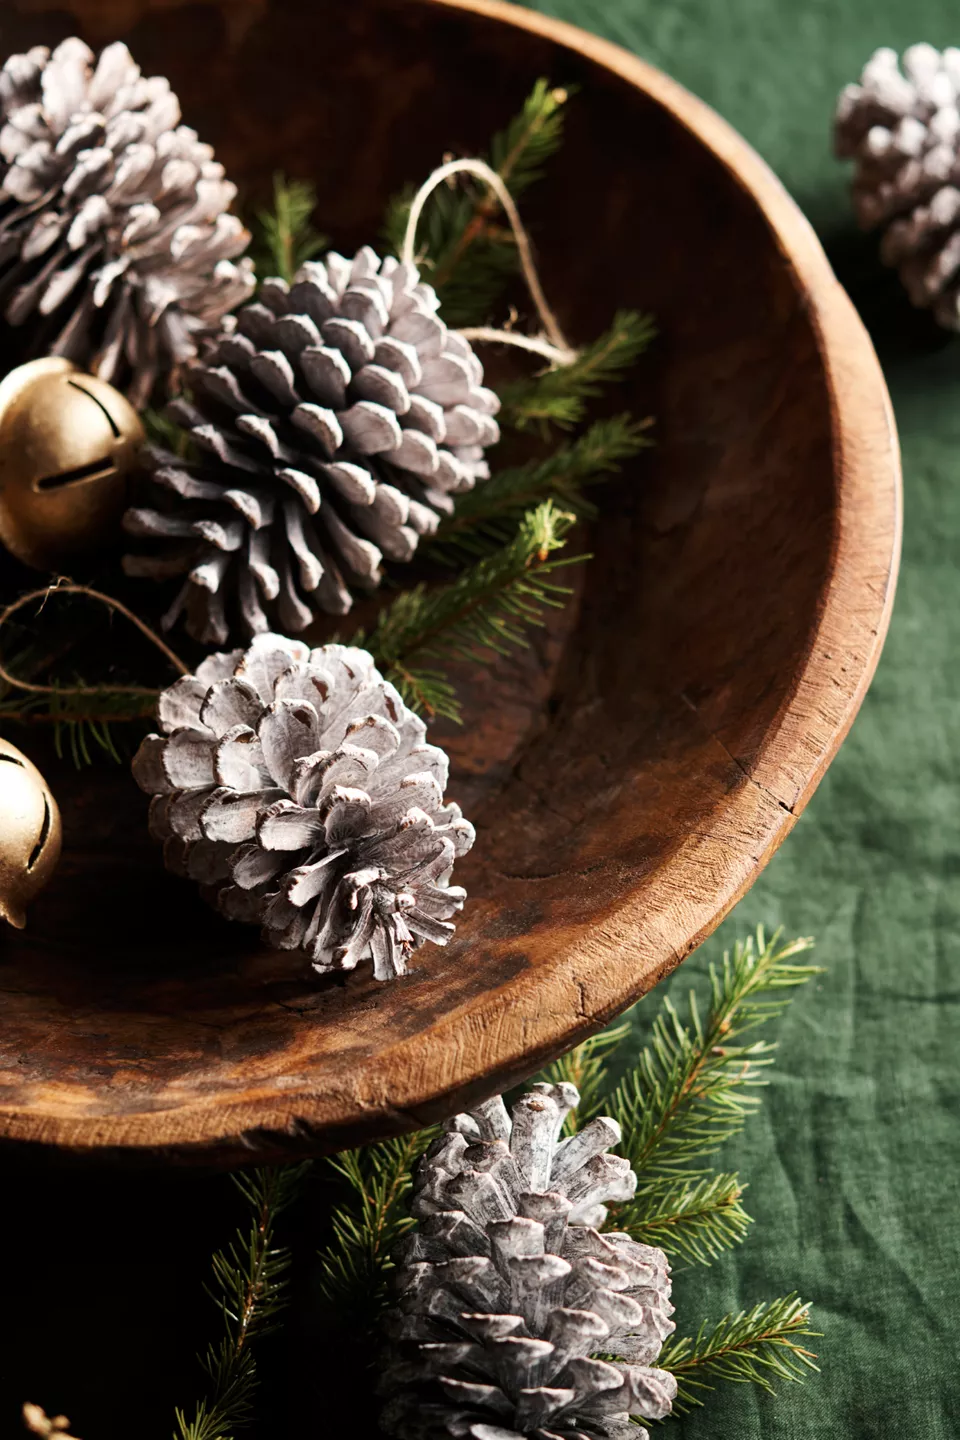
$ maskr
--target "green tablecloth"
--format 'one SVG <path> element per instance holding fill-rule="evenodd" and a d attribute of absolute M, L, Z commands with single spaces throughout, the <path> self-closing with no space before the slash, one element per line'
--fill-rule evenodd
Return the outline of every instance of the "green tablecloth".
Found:
<path fill-rule="evenodd" d="M 675 1286 L 681 1326 L 795 1288 L 816 1302 L 823 1376 L 772 1401 L 746 1387 L 732 1387 L 680 1427 L 686 1437 L 945 1437 L 960 1434 L 960 1369 L 955 1360 L 960 1259 L 957 1195 L 960 1173 L 960 803 L 957 767 L 960 684 L 955 660 L 960 640 L 960 343 L 936 336 L 925 317 L 914 315 L 874 258 L 875 242 L 858 236 L 850 216 L 844 169 L 831 158 L 829 132 L 834 97 L 878 45 L 960 44 L 960 10 L 945 0 L 549 0 L 533 7 L 602 34 L 662 68 L 714 106 L 769 162 L 810 218 L 875 339 L 891 391 L 903 448 L 906 528 L 898 601 L 878 675 L 854 729 L 794 833 L 719 934 L 728 943 L 758 922 L 816 936 L 824 978 L 801 993 L 781 1031 L 781 1052 L 763 1113 L 723 1156 L 751 1182 L 746 1202 L 758 1223 L 738 1253 L 706 1270 L 689 1271 Z"/>

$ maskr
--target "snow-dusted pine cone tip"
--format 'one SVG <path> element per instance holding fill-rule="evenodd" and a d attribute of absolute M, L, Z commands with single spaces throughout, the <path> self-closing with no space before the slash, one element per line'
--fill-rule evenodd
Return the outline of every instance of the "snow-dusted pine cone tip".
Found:
<path fill-rule="evenodd" d="M 394 687 L 382 679 L 367 651 L 333 644 L 312 650 L 300 642 L 271 634 L 256 637 L 248 649 L 213 655 L 159 696 L 158 719 L 163 733 L 146 737 L 133 762 L 134 777 L 151 796 L 150 832 L 163 842 L 167 868 L 196 880 L 224 916 L 261 924 L 267 945 L 304 952 L 319 973 L 350 970 L 371 957 L 376 978 L 387 980 L 405 972 L 409 955 L 427 939 L 444 945 L 454 931 L 452 916 L 463 907 L 465 891 L 449 884 L 454 861 L 472 846 L 475 831 L 454 803 L 443 804 L 449 761 L 442 750 L 425 742 L 425 724 L 406 707 Z"/>
<path fill-rule="evenodd" d="M 882 226 L 881 256 L 885 264 L 896 267 L 913 305 L 932 308 L 936 321 L 948 329 L 960 329 L 960 49 L 950 48 L 940 52 L 928 44 L 917 44 L 904 51 L 901 67 L 894 49 L 878 49 L 864 68 L 859 84 L 850 84 L 840 93 L 835 118 L 835 145 L 837 156 L 856 160 L 852 197 L 860 223 L 866 229 Z"/>
<path fill-rule="evenodd" d="M 352 605 L 350 586 L 371 590 L 380 580 L 382 560 L 410 561 L 421 536 L 433 534 L 440 516 L 453 512 L 454 496 L 489 474 L 483 451 L 498 439 L 498 397 L 483 385 L 483 368 L 468 342 L 440 319 L 438 296 L 414 268 L 364 248 L 351 260 L 335 253 L 303 265 L 291 287 L 278 278 L 263 282 L 258 297 L 223 324 L 220 339 L 191 371 L 192 401 L 174 401 L 169 413 L 189 433 L 192 460 L 152 447 L 146 453 L 153 472 L 148 502 L 128 511 L 124 525 L 130 534 L 162 542 L 124 560 L 128 573 L 162 580 L 178 573 L 186 577 L 164 623 L 171 627 L 184 611 L 188 633 L 205 643 L 223 644 L 237 624 L 249 635 L 277 628 L 298 633 L 321 611 L 343 615 Z"/>
<path fill-rule="evenodd" d="M 598 1233 L 607 1216 L 606 1204 L 631 1198 L 637 1179 L 626 1159 L 605 1153 L 622 1138 L 613 1119 L 597 1117 L 572 1137 L 560 1138 L 565 1117 L 580 1100 L 575 1086 L 536 1084 L 508 1112 L 500 1096 L 447 1123 L 447 1132 L 430 1146 L 418 1168 L 412 1209 L 419 1225 L 402 1243 L 397 1256 L 398 1307 L 388 1319 L 390 1342 L 382 1383 L 385 1429 L 402 1440 L 434 1440 L 470 1436 L 477 1440 L 595 1440 L 644 1440 L 648 1432 L 629 1417 L 661 1418 L 670 1412 L 677 1388 L 673 1375 L 651 1366 L 673 1328 L 669 1264 L 663 1252 L 616 1232 Z"/>
<path fill-rule="evenodd" d="M 42 45 L 8 59 L 0 72 L 0 285 L 3 317 L 13 326 L 28 325 L 45 353 L 63 354 L 108 380 L 126 385 L 133 404 L 145 403 L 158 376 L 195 357 L 197 334 L 216 325 L 225 312 L 251 295 L 254 283 L 252 261 L 238 259 L 250 239 L 239 218 L 227 213 L 237 191 L 194 130 L 180 124 L 180 106 L 166 78 L 144 78 L 124 44 L 110 44 L 97 58 L 82 40 L 70 37 L 51 51 Z"/>

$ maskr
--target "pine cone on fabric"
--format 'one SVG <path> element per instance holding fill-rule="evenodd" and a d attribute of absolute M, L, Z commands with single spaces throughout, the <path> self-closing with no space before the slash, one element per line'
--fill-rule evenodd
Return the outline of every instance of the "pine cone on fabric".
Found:
<path fill-rule="evenodd" d="M 629 1199 L 637 1180 L 627 1160 L 605 1152 L 622 1138 L 616 1121 L 598 1117 L 570 1138 L 559 1138 L 565 1118 L 580 1100 L 574 1085 L 535 1084 L 508 1112 L 500 1096 L 453 1119 L 424 1155 L 416 1177 L 412 1210 L 419 1223 L 398 1251 L 399 1306 L 387 1323 L 391 1341 L 381 1387 L 388 1398 L 383 1426 L 400 1440 L 441 1440 L 470 1436 L 477 1440 L 595 1440 L 643 1440 L 649 1433 L 629 1417 L 661 1418 L 670 1412 L 677 1388 L 673 1375 L 651 1367 L 673 1326 L 668 1262 L 663 1252 L 616 1232 L 598 1233 L 607 1216 L 605 1202 Z M 592 1358 L 598 1353 L 618 1357 L 609 1361 Z"/>
<path fill-rule="evenodd" d="M 51 52 L 42 45 L 7 59 L 0 75 L 0 307 L 9 325 L 30 327 L 30 351 L 63 355 L 126 389 L 133 404 L 145 404 L 157 378 L 196 356 L 197 337 L 253 292 L 253 262 L 239 257 L 251 238 L 237 217 L 227 212 L 237 192 L 196 132 L 180 123 L 180 106 L 166 78 L 144 78 L 124 44 L 110 44 L 97 58 L 82 40 L 70 37 Z"/>
<path fill-rule="evenodd" d="M 443 804 L 449 764 L 444 750 L 425 742 L 425 725 L 379 675 L 368 652 L 334 644 L 311 650 L 304 643 L 269 634 L 256 637 L 248 649 L 212 655 L 159 696 L 158 717 L 162 733 L 146 736 L 133 762 L 134 777 L 151 800 L 150 833 L 163 842 L 166 867 L 199 882 L 208 898 L 227 917 L 261 924 L 267 945 L 305 952 L 317 972 L 346 971 L 371 958 L 377 980 L 405 974 L 409 957 L 426 939 L 444 945 L 455 930 L 451 917 L 464 906 L 465 891 L 449 883 L 455 859 L 471 848 L 475 832 L 455 804 Z"/>
<path fill-rule="evenodd" d="M 862 228 L 884 227 L 880 251 L 883 262 L 897 269 L 913 305 L 931 309 L 937 322 L 948 329 L 960 330 L 960 49 L 949 48 L 941 52 L 927 44 L 917 44 L 904 51 L 902 72 L 894 49 L 878 49 L 864 68 L 859 85 L 849 85 L 840 93 L 835 118 L 835 147 L 838 157 L 856 160 L 852 197 Z"/>
<path fill-rule="evenodd" d="M 482 366 L 466 340 L 442 323 L 438 298 L 413 267 L 364 248 L 351 261 L 335 253 L 303 265 L 291 287 L 276 278 L 263 283 L 257 301 L 242 307 L 191 374 L 192 402 L 175 401 L 169 412 L 187 430 L 196 459 L 189 462 L 157 449 L 147 453 L 153 468 L 153 504 L 132 508 L 124 520 L 129 534 L 162 540 L 158 553 L 130 555 L 124 562 L 129 574 L 161 578 L 180 572 L 187 577 L 163 623 L 169 628 L 185 609 L 187 632 L 205 643 L 224 644 L 238 619 L 248 635 L 267 631 L 273 624 L 298 633 L 321 611 L 343 615 L 352 605 L 350 586 L 372 589 L 379 581 L 381 560 L 410 561 L 422 535 L 434 533 L 440 515 L 452 513 L 455 495 L 489 474 L 483 451 L 498 439 L 496 394 L 484 387 Z"/>

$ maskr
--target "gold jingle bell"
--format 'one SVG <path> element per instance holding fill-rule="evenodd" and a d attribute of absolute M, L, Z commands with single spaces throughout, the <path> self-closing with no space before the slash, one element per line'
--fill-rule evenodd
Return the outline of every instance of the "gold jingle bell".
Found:
<path fill-rule="evenodd" d="M 0 738 L 0 917 L 21 930 L 25 924 L 25 908 L 50 879 L 60 856 L 62 833 L 59 809 L 41 773 L 17 748 Z"/>
<path fill-rule="evenodd" d="M 137 413 L 120 392 L 61 357 L 46 357 L 18 366 L 0 382 L 0 540 L 17 559 L 37 569 L 52 569 L 71 556 L 103 545 L 118 526 L 126 501 L 127 478 L 134 468 L 144 433 Z"/>

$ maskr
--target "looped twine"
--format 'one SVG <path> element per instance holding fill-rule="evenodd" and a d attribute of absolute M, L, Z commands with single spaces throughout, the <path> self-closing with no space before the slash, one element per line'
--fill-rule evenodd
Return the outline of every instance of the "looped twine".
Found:
<path fill-rule="evenodd" d="M 491 327 L 464 327 L 459 332 L 464 338 L 474 341 L 509 344 L 544 357 L 556 366 L 569 365 L 579 353 L 569 345 L 545 296 L 533 257 L 532 246 L 513 197 L 501 176 L 490 166 L 481 160 L 465 158 L 444 163 L 431 174 L 417 193 L 411 205 L 400 257 L 403 262 L 414 264 L 416 233 L 425 203 L 434 190 L 447 179 L 459 173 L 469 173 L 483 180 L 499 200 L 512 229 L 525 282 L 536 309 L 546 337 L 530 337 Z"/>
<path fill-rule="evenodd" d="M 182 676 L 190 673 L 188 668 L 162 638 L 121 602 L 99 591 L 59 578 L 55 583 L 23 595 L 0 611 L 0 632 L 14 614 L 39 598 L 42 607 L 48 598 L 54 595 L 83 595 L 102 603 L 131 622 L 159 650 Z M 159 692 L 156 688 L 128 685 L 71 686 L 38 684 L 13 675 L 0 660 L 0 679 L 13 688 L 33 694 L 55 694 L 59 696 L 98 696 L 106 694 L 156 697 Z"/>

